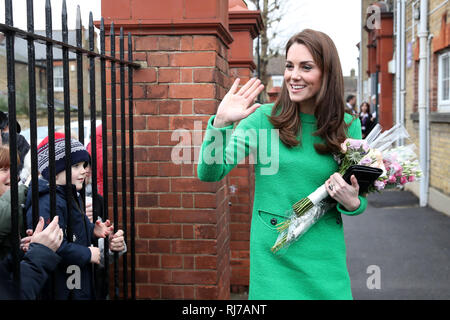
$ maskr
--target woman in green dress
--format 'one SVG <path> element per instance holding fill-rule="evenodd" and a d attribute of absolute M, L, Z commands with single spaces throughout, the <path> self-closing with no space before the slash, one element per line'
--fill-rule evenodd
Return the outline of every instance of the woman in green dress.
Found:
<path fill-rule="evenodd" d="M 291 37 L 287 44 L 284 81 L 280 95 L 274 104 L 264 105 L 254 104 L 254 100 L 264 88 L 258 79 L 252 79 L 238 90 L 238 78 L 219 106 L 216 115 L 210 118 L 203 143 L 197 172 L 202 181 L 219 181 L 246 156 L 252 154 L 255 165 L 255 191 L 250 236 L 250 276 L 249 299 L 352 299 L 350 280 L 346 263 L 346 251 L 341 214 L 354 215 L 362 213 L 366 208 L 367 200 L 359 195 L 359 188 L 356 178 L 352 176 L 350 185 L 337 172 L 338 166 L 332 155 L 340 152 L 340 145 L 348 138 L 361 139 L 361 122 L 345 112 L 343 77 L 337 50 L 332 40 L 322 32 L 307 29 Z M 307 196 L 325 182 L 329 196 L 337 201 L 337 206 L 329 211 L 301 238 L 279 254 L 274 254 L 270 250 L 278 236 L 276 225 L 288 219 L 287 211 L 295 202 Z M 233 131 L 233 125 L 240 122 Z"/>

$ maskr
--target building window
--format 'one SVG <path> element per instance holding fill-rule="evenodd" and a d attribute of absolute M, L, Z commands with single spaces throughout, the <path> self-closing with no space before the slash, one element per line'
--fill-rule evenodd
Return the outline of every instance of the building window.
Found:
<path fill-rule="evenodd" d="M 438 76 L 438 112 L 450 112 L 450 51 L 447 51 L 439 56 L 438 69 L 439 67 Z"/>
<path fill-rule="evenodd" d="M 54 77 L 54 91 L 57 92 L 61 92 L 64 90 L 63 75 L 63 67 L 61 66 L 55 66 L 53 71 Z"/>
<path fill-rule="evenodd" d="M 272 81 L 273 87 L 282 87 L 283 82 L 284 78 L 283 76 L 278 76 L 278 75 L 276 76 L 272 76 Z"/>

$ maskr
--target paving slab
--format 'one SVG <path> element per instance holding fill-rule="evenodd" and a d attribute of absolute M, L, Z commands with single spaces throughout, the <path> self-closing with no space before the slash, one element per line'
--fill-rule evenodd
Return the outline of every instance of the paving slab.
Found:
<path fill-rule="evenodd" d="M 369 194 L 367 198 L 369 203 L 373 207 L 377 208 L 392 207 L 419 207 L 419 199 L 412 193 L 408 191 L 390 190 L 386 190 L 380 193 L 375 192 Z"/>

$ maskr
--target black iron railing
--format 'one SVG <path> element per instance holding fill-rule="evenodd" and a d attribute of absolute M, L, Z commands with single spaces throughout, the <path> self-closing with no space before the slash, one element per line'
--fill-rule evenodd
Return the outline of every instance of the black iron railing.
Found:
<path fill-rule="evenodd" d="M 133 69 L 140 67 L 132 61 L 132 37 L 128 32 L 128 60 L 125 60 L 125 37 L 121 27 L 119 38 L 120 47 L 119 58 L 116 58 L 114 24 L 111 25 L 110 38 L 111 47 L 109 56 L 105 54 L 105 32 L 102 18 L 100 29 L 100 52 L 95 51 L 94 27 L 92 13 L 90 13 L 88 33 L 89 49 L 82 47 L 82 26 L 80 10 L 78 6 L 76 25 L 76 46 L 68 43 L 67 13 L 65 0 L 62 9 L 62 42 L 52 38 L 52 11 L 50 1 L 46 1 L 45 13 L 46 21 L 46 29 L 45 36 L 34 33 L 33 8 L 33 0 L 27 0 L 27 31 L 14 27 L 12 0 L 5 0 L 5 24 L 0 24 L 0 32 L 4 33 L 6 41 L 9 131 L 16 132 L 15 52 L 14 45 L 16 36 L 25 39 L 28 45 L 28 69 L 31 169 L 32 175 L 31 184 L 32 196 L 33 228 L 37 225 L 39 209 L 38 180 L 36 88 L 35 61 L 35 43 L 46 44 L 47 100 L 49 151 L 50 214 L 52 219 L 56 212 L 55 149 L 55 120 L 53 70 L 54 66 L 53 47 L 62 49 L 64 94 L 65 164 L 66 168 L 71 167 L 70 144 L 71 128 L 69 65 L 69 52 L 75 53 L 77 69 L 78 138 L 81 143 L 84 139 L 83 56 L 89 58 L 89 77 L 92 177 L 93 221 L 99 216 L 97 203 L 98 199 L 97 170 L 99 165 L 103 166 L 103 196 L 104 220 L 108 219 L 109 196 L 108 175 L 108 133 L 112 138 L 112 196 L 114 232 L 117 232 L 119 225 L 118 179 L 117 128 L 116 119 L 117 115 L 116 104 L 116 63 L 120 69 L 121 168 L 122 208 L 122 226 L 125 240 L 128 245 L 128 252 L 123 256 L 122 297 L 127 300 L 129 291 L 128 272 L 131 278 L 131 298 L 135 299 L 135 247 L 134 194 L 133 94 Z M 11 183 L 11 225 L 12 239 L 16 239 L 13 244 L 12 253 L 14 263 L 13 276 L 16 288 L 20 290 L 19 226 L 18 215 L 20 211 L 17 183 Z M 102 164 L 97 164 L 96 113 L 96 59 L 100 59 L 102 140 Z M 11 134 L 9 139 L 10 147 L 10 172 L 12 178 L 18 175 L 17 152 L 17 135 Z M 111 71 L 111 131 L 107 127 L 107 82 L 106 71 L 108 61 Z M 114 298 L 119 299 L 119 256 L 114 253 Z M 125 74 L 128 70 L 128 133 L 126 129 L 126 117 Z M 105 241 L 104 257 L 107 281 L 109 278 L 109 267 L 108 242 Z M 70 211 L 72 200 L 71 184 L 66 187 L 67 206 Z M 72 241 L 71 230 L 71 221 L 68 220 L 67 240 Z M 66 181 L 71 181 L 71 170 L 66 170 Z M 127 153 L 129 157 L 128 162 L 129 187 L 127 192 Z M 126 147 L 126 134 L 129 134 L 129 143 Z M 127 193 L 131 198 L 127 207 Z M 129 221 L 130 232 L 129 238 L 127 231 Z M 128 256 L 130 260 L 130 268 L 128 268 Z M 84 188 L 80 194 L 84 196 Z"/>

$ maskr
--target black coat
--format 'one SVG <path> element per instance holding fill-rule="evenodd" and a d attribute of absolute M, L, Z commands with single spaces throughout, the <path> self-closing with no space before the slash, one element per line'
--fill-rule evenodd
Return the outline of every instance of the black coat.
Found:
<path fill-rule="evenodd" d="M 61 259 L 61 258 L 50 249 L 43 245 L 36 243 L 31 243 L 28 251 L 25 255 L 21 254 L 23 258 L 20 263 L 20 277 L 21 283 L 20 292 L 17 292 L 17 287 L 13 280 L 13 263 L 11 255 L 9 255 L 0 262 L 0 300 L 11 299 L 15 300 L 24 299 L 28 299 L 33 300 L 37 298 L 45 284 L 51 272 L 54 271 Z"/>
<path fill-rule="evenodd" d="M 369 134 L 372 129 L 374 125 L 374 123 L 375 122 L 371 121 L 371 114 L 369 114 L 362 116 L 360 114 L 361 127 L 363 138 L 364 138 Z"/>

